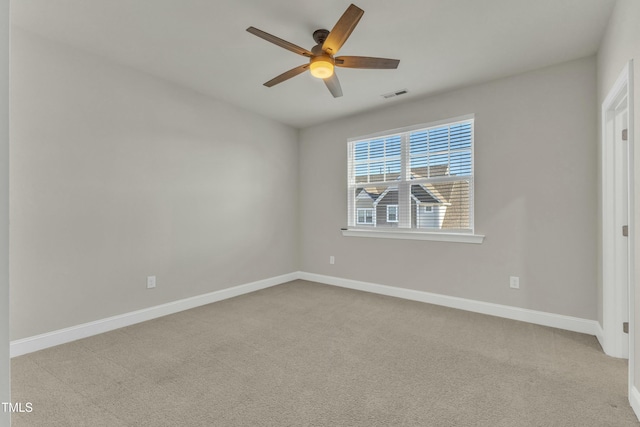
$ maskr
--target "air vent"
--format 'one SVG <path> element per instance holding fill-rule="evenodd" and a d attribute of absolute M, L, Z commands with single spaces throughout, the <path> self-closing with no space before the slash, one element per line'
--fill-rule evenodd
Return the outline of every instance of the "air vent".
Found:
<path fill-rule="evenodd" d="M 387 99 L 402 95 L 403 95 L 409 92 L 405 89 L 401 90 L 381 95 L 383 98 Z"/>

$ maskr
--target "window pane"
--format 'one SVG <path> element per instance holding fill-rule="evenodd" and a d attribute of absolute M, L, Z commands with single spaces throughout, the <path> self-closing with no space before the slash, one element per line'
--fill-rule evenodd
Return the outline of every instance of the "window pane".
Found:
<path fill-rule="evenodd" d="M 353 168 L 354 174 L 353 179 L 357 184 L 371 182 L 378 182 L 391 181 L 400 179 L 401 167 L 401 157 L 402 137 L 399 135 L 393 135 L 388 137 L 356 142 L 353 146 Z"/>
<path fill-rule="evenodd" d="M 387 138 L 386 143 L 386 156 L 389 157 L 400 156 L 401 152 L 401 138 L 398 134 L 398 136 L 394 136 L 390 138 Z"/>
<path fill-rule="evenodd" d="M 428 131 L 420 131 L 411 133 L 410 138 L 410 154 L 414 155 L 415 154 L 426 154 L 428 150 Z"/>
<path fill-rule="evenodd" d="M 451 158 L 450 175 L 467 175 L 471 174 L 471 152 L 457 152 L 451 154 Z"/>
<path fill-rule="evenodd" d="M 358 207 L 356 210 L 356 224 L 359 225 L 371 226 L 374 225 L 374 209 L 371 204 L 367 205 L 365 203 L 364 207 Z M 361 194 L 366 197 L 366 192 Z"/>
<path fill-rule="evenodd" d="M 424 157 L 415 157 L 411 159 L 411 179 L 424 178 L 428 177 L 428 160 L 426 156 Z"/>
<path fill-rule="evenodd" d="M 370 142 L 370 151 L 369 158 L 373 159 L 376 158 L 380 158 L 384 157 L 384 140 L 380 139 L 378 140 L 374 140 Z"/>
<path fill-rule="evenodd" d="M 386 181 L 391 181 L 400 179 L 401 169 L 401 160 L 392 160 L 386 162 Z"/>
<path fill-rule="evenodd" d="M 397 220 L 398 214 L 396 210 L 395 219 L 390 219 L 388 216 L 390 205 L 397 208 L 398 202 L 398 188 L 394 186 L 390 187 L 387 187 L 382 191 L 380 195 L 376 200 L 374 205 L 376 220 L 376 228 L 383 228 L 398 227 L 398 222 Z"/>
<path fill-rule="evenodd" d="M 464 180 L 423 184 L 411 186 L 412 200 L 412 226 L 416 228 L 427 228 L 443 230 L 450 229 L 457 230 L 470 228 L 470 181 Z"/>
<path fill-rule="evenodd" d="M 368 164 L 364 163 L 366 164 L 357 164 L 355 167 L 355 181 L 358 183 L 368 182 Z"/>
<path fill-rule="evenodd" d="M 396 205 L 387 205 L 387 222 L 397 222 L 398 220 L 398 214 L 397 216 L 398 206 Z"/>
<path fill-rule="evenodd" d="M 384 162 L 376 162 L 370 164 L 369 172 L 370 178 L 370 182 L 377 182 L 384 181 L 384 176 L 385 166 Z"/>
<path fill-rule="evenodd" d="M 429 157 L 429 177 L 444 176 L 448 174 L 449 164 L 449 157 L 447 153 L 443 154 L 433 155 Z"/>
<path fill-rule="evenodd" d="M 364 141 L 363 142 L 359 142 L 355 144 L 354 153 L 355 160 L 366 160 L 368 157 L 368 142 Z"/>
<path fill-rule="evenodd" d="M 460 149 L 471 148 L 471 123 L 465 123 L 451 126 L 451 143 L 450 141 L 451 150 Z"/>
<path fill-rule="evenodd" d="M 355 172 L 356 176 L 367 175 L 368 173 L 368 164 L 364 163 L 365 164 L 357 164 L 355 167 Z"/>
<path fill-rule="evenodd" d="M 449 135 L 449 131 L 448 127 L 442 127 L 429 130 L 429 152 L 435 152 L 448 150 L 449 146 L 449 140 L 448 142 Z"/>
<path fill-rule="evenodd" d="M 355 197 L 354 202 L 355 213 L 353 217 L 357 226 L 371 226 L 379 228 L 397 227 L 400 214 L 398 203 L 398 190 L 397 186 L 367 186 L 355 189 L 354 193 Z M 389 206 L 395 206 L 390 211 L 388 210 Z"/>

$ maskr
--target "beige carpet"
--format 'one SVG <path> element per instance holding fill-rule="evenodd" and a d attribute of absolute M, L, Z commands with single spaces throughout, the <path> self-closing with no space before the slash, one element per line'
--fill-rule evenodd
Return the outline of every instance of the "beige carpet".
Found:
<path fill-rule="evenodd" d="M 605 357 L 594 337 L 477 314 L 302 281 L 297 281 L 17 358 L 12 361 L 13 401 L 33 402 L 33 413 L 14 415 L 13 426 L 404 426 L 616 426 L 639 425 L 626 398 L 626 361 Z"/>

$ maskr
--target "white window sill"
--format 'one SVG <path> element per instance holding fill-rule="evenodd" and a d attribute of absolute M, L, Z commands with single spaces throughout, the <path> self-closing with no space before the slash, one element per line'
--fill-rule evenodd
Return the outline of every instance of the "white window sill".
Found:
<path fill-rule="evenodd" d="M 422 240 L 462 243 L 481 244 L 485 236 L 483 235 L 460 233 L 430 232 L 408 231 L 399 231 L 351 229 L 342 229 L 342 235 L 348 237 L 390 238 L 391 239 Z"/>

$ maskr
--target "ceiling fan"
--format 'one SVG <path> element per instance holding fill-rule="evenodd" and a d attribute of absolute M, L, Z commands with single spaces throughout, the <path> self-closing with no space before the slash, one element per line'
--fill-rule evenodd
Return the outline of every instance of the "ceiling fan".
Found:
<path fill-rule="evenodd" d="M 295 53 L 309 58 L 309 63 L 294 68 L 268 81 L 263 85 L 270 87 L 285 81 L 302 73 L 308 69 L 313 76 L 322 79 L 334 98 L 342 96 L 342 90 L 338 79 L 334 71 L 334 66 L 349 68 L 374 69 L 396 69 L 400 61 L 395 59 L 378 58 L 359 56 L 334 56 L 347 40 L 363 15 L 364 11 L 352 3 L 340 18 L 331 31 L 324 29 L 316 30 L 313 34 L 313 38 L 317 44 L 310 51 L 254 27 L 247 28 L 248 32 Z"/>

